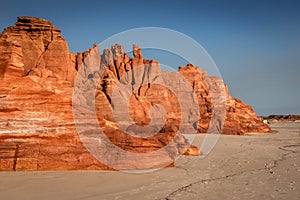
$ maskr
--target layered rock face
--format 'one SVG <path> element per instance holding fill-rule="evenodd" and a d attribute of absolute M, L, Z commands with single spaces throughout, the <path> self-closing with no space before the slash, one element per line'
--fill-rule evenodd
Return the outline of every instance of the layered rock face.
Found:
<path fill-rule="evenodd" d="M 68 46 L 64 38 L 60 35 L 60 31 L 52 25 L 49 21 L 41 19 L 28 17 L 19 17 L 16 26 L 12 26 L 5 29 L 1 35 L 1 46 L 5 50 L 1 49 L 1 59 L 6 58 L 10 55 L 10 63 L 6 66 L 1 66 L 2 71 L 0 76 L 9 76 L 11 75 L 16 76 L 18 72 L 18 76 L 33 75 L 38 77 L 60 79 L 66 81 L 72 81 L 76 75 L 76 71 L 72 63 L 72 55 L 68 50 Z"/>
<path fill-rule="evenodd" d="M 66 42 L 60 34 L 60 30 L 56 28 L 49 22 L 42 19 L 27 17 L 19 17 L 16 26 L 9 27 L 4 30 L 0 37 L 0 75 L 1 79 L 0 94 L 0 171 L 6 170 L 10 171 L 15 170 L 44 170 L 67 169 L 105 169 L 109 168 L 98 162 L 82 145 L 75 129 L 72 111 L 72 100 L 73 82 L 76 75 L 75 60 L 76 56 L 70 53 Z"/>
<path fill-rule="evenodd" d="M 127 152 L 142 153 L 155 152 L 169 144 L 168 149 L 161 158 L 154 158 L 144 157 L 140 160 L 128 159 L 130 155 L 125 154 L 113 159 L 115 169 L 146 169 L 158 167 L 162 161 L 171 165 L 176 157 L 183 153 L 190 155 L 200 155 L 199 150 L 195 147 L 189 147 L 188 141 L 181 133 L 199 132 L 204 133 L 208 131 L 214 116 L 213 110 L 217 107 L 213 102 L 218 94 L 218 89 L 225 88 L 226 99 L 224 103 L 226 112 L 217 114 L 227 116 L 221 133 L 228 134 L 243 134 L 247 132 L 266 132 L 270 131 L 269 127 L 262 122 L 251 108 L 240 101 L 231 97 L 223 83 L 218 77 L 210 77 L 202 70 L 190 64 L 184 67 L 180 67 L 178 72 L 162 72 L 157 61 L 143 59 L 141 49 L 135 44 L 133 48 L 133 59 L 128 56 L 121 45 L 114 45 L 109 49 L 104 49 L 101 56 L 97 45 L 83 53 L 73 54 L 69 52 L 67 42 L 60 34 L 60 30 L 56 28 L 47 20 L 29 17 L 19 17 L 16 26 L 6 28 L 0 37 L 0 171 L 27 170 L 113 169 L 106 164 L 99 162 L 82 143 L 78 134 L 80 127 L 76 129 L 73 113 L 74 105 L 79 105 L 79 115 L 85 119 L 79 126 L 88 127 L 91 108 L 95 108 L 97 122 L 111 143 Z M 100 156 L 105 156 L 109 151 L 114 152 L 114 147 L 109 145 L 99 147 Z M 190 85 L 184 88 L 169 80 L 175 80 Z M 94 130 L 87 129 L 83 134 L 90 136 L 96 134 Z M 183 109 L 197 103 L 192 109 L 188 110 Z M 186 97 L 187 92 L 193 93 L 195 96 Z M 78 95 L 74 96 L 74 91 L 79 91 Z"/>
<path fill-rule="evenodd" d="M 219 77 L 212 77 L 207 75 L 205 71 L 191 64 L 179 67 L 178 73 L 174 72 L 169 72 L 164 76 L 160 69 L 158 61 L 143 60 L 140 50 L 136 54 L 135 49 L 138 46 L 133 46 L 134 58 L 129 58 L 120 45 L 116 45 L 109 49 L 104 50 L 102 58 L 102 63 L 108 64 L 108 60 L 112 60 L 109 65 L 109 68 L 101 80 L 99 93 L 102 99 L 98 101 L 99 107 L 104 114 L 103 118 L 113 122 L 112 110 L 104 111 L 111 102 L 113 92 L 117 82 L 127 80 L 127 84 L 133 85 L 132 78 L 128 78 L 126 73 L 138 66 L 142 68 L 135 71 L 137 72 L 132 76 L 137 78 L 134 81 L 134 85 L 139 84 L 137 88 L 133 93 L 135 97 L 130 99 L 129 110 L 130 114 L 134 121 L 140 124 L 146 124 L 150 122 L 149 108 L 155 104 L 162 104 L 167 111 L 168 120 L 166 124 L 171 123 L 174 130 L 178 130 L 182 112 L 177 98 L 183 99 L 187 102 L 186 96 L 176 96 L 167 88 L 173 84 L 173 88 L 178 87 L 177 82 L 168 85 L 166 82 L 178 79 L 178 77 L 173 75 L 178 74 L 188 82 L 196 96 L 196 100 L 199 108 L 199 116 L 194 122 L 198 123 L 197 132 L 202 133 L 207 133 L 213 117 L 213 111 L 224 113 L 214 114 L 225 118 L 224 124 L 220 126 L 222 134 L 227 134 L 240 135 L 251 132 L 269 132 L 270 128 L 262 122 L 262 121 L 255 113 L 251 107 L 243 103 L 241 100 L 233 98 L 229 93 L 227 87 Z M 224 102 L 217 101 L 213 103 L 213 98 L 217 98 L 219 94 L 224 94 L 225 100 Z M 163 79 L 157 82 L 165 86 L 163 87 L 149 82 L 155 79 Z M 106 102 L 105 108 L 100 106 L 100 102 Z M 117 54 L 113 52 L 116 48 L 121 49 Z M 224 110 L 212 107 L 224 106 Z M 188 113 L 192 119 L 196 117 L 192 113 Z M 107 59 L 107 55 L 112 55 L 113 58 Z M 182 91 L 188 88 L 181 88 Z M 143 79 L 138 81 L 138 77 Z M 124 119 L 123 115 L 120 119 Z M 183 132 L 189 133 L 187 130 Z"/>

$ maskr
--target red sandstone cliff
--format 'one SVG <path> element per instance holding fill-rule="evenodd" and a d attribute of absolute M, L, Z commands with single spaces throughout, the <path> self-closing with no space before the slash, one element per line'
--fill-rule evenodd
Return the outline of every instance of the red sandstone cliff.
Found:
<path fill-rule="evenodd" d="M 111 49 L 105 49 L 101 56 L 97 45 L 88 51 L 83 53 L 73 54 L 69 52 L 67 43 L 58 30 L 47 20 L 29 17 L 19 17 L 16 26 L 5 28 L 0 37 L 0 171 L 7 170 L 44 170 L 67 169 L 110 169 L 90 154 L 81 143 L 76 130 L 72 110 L 72 97 L 75 80 L 79 70 L 83 70 L 85 76 L 89 77 L 83 84 L 88 84 L 96 78 L 100 78 L 99 83 L 93 83 L 96 87 L 95 99 L 94 103 L 100 125 L 110 140 L 123 149 L 134 152 L 149 152 L 158 150 L 174 139 L 175 144 L 170 147 L 172 153 L 164 158 L 171 160 L 186 151 L 189 145 L 186 139 L 181 135 L 175 135 L 179 127 L 181 112 L 179 108 L 179 103 L 172 91 L 150 82 L 159 78 L 163 82 L 167 81 L 161 73 L 158 61 L 143 59 L 139 46 L 134 46 L 134 55 L 131 59 L 124 51 L 123 47 L 119 45 L 113 45 Z M 136 89 L 130 98 L 129 113 L 131 117 L 137 125 L 146 125 L 150 123 L 150 112 L 149 108 L 155 104 L 162 104 L 166 111 L 166 123 L 154 137 L 140 139 L 126 134 L 119 129 L 114 122 L 111 103 L 114 89 L 119 81 L 123 81 L 125 74 L 138 66 L 143 66 L 142 76 L 134 74 L 126 79 L 130 85 L 133 77 Z M 190 114 L 189 119 L 199 123 L 195 128 L 199 132 L 207 132 L 212 116 L 212 107 L 213 95 L 215 91 L 213 86 L 224 86 L 222 81 L 216 77 L 210 77 L 202 70 L 191 65 L 180 67 L 179 73 L 187 79 L 195 93 L 199 107 L 200 118 L 193 118 L 193 114 Z M 252 108 L 239 100 L 232 98 L 226 89 L 226 118 L 222 133 L 227 134 L 243 134 L 247 132 L 267 132 L 271 130 L 256 115 Z M 130 169 L 139 169 L 144 167 L 133 161 L 130 165 Z M 127 131 L 138 132 L 138 126 L 130 126 Z M 79 101 L 88 103 L 88 98 L 78 95 Z M 187 152 L 194 154 L 199 154 L 195 148 L 190 148 Z M 94 56 L 89 63 L 85 63 L 87 58 L 92 52 Z M 105 69 L 103 74 L 97 74 L 97 67 Z M 96 69 L 91 69 L 87 66 L 96 66 Z M 177 76 L 175 72 L 169 76 Z M 119 116 L 127 114 L 120 112 Z M 108 147 L 102 151 L 109 151 Z M 154 163 L 160 161 L 153 159 Z"/>

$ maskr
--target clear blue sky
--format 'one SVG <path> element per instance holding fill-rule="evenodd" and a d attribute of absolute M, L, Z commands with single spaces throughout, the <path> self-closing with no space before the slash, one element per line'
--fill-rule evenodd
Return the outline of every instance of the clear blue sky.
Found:
<path fill-rule="evenodd" d="M 17 16 L 25 15 L 39 17 L 50 20 L 54 25 L 62 30 L 62 34 L 68 42 L 70 50 L 75 53 L 86 50 L 91 47 L 93 43 L 99 43 L 114 34 L 133 28 L 148 26 L 170 28 L 181 32 L 193 38 L 205 48 L 217 64 L 224 80 L 229 86 L 232 96 L 236 97 L 251 105 L 259 115 L 296 113 L 300 114 L 300 1 L 271 1 L 262 0 L 258 1 L 232 1 L 228 0 L 220 1 L 158 1 L 152 0 L 147 1 L 139 0 L 121 1 L 117 0 L 109 1 L 59 1 L 55 0 L 47 1 L 30 0 L 26 1 L 11 0 L 1 4 L 0 11 L 0 28 L 2 29 L 15 23 Z"/>

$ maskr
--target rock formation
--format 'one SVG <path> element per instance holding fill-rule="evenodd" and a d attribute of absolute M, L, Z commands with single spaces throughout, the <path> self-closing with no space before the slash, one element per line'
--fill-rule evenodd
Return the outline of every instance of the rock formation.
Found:
<path fill-rule="evenodd" d="M 60 30 L 53 26 L 49 21 L 31 17 L 18 17 L 17 25 L 6 28 L 0 36 L 0 171 L 36 170 L 111 169 L 91 155 L 79 138 L 75 125 L 72 109 L 72 101 L 73 89 L 84 87 L 90 85 L 94 90 L 89 93 L 85 91 L 73 99 L 73 105 L 79 102 L 89 109 L 91 105 L 95 107 L 98 121 L 102 129 L 113 144 L 126 151 L 139 153 L 154 152 L 173 142 L 164 158 L 172 164 L 175 157 L 181 154 L 192 155 L 200 155 L 199 150 L 193 146 L 189 147 L 187 139 L 179 132 L 188 133 L 192 130 L 203 133 L 208 130 L 212 116 L 214 93 L 219 93 L 213 88 L 224 87 L 223 81 L 216 77 L 210 77 L 202 70 L 190 64 L 179 68 L 179 73 L 173 72 L 168 72 L 168 77 L 161 71 L 158 61 L 143 59 L 141 49 L 135 44 L 133 48 L 133 59 L 128 56 L 121 45 L 114 45 L 109 49 L 104 49 L 101 56 L 97 44 L 87 52 L 73 54 L 69 52 L 67 42 L 60 34 Z M 222 133 L 227 134 L 243 134 L 247 132 L 266 132 L 270 131 L 269 127 L 262 122 L 251 108 L 239 100 L 232 98 L 226 89 L 226 114 L 226 118 Z M 194 92 L 196 98 L 185 98 L 186 103 L 196 102 L 200 109 L 183 115 L 177 94 L 181 94 L 183 88 L 173 91 L 159 83 L 167 84 L 170 77 L 178 77 L 179 75 L 185 78 Z M 151 165 L 140 165 L 136 161 L 128 162 L 119 158 L 119 169 L 131 169 L 154 168 L 159 166 L 159 158 L 139 160 L 139 163 L 155 163 Z M 128 108 L 118 112 L 117 116 L 113 113 L 115 108 L 122 106 L 123 101 L 115 101 L 116 97 L 120 97 L 129 100 Z M 139 138 L 126 133 L 150 134 L 143 138 Z M 104 154 L 112 149 L 108 146 L 99 150 Z M 119 85 L 128 89 L 115 93 L 116 89 Z M 142 127 L 150 125 L 151 129 L 149 133 Z M 131 86 L 131 93 L 125 93 Z M 132 122 L 126 121 L 129 115 Z M 90 131 L 86 134 L 92 135 L 94 131 Z M 157 104 L 163 105 L 163 111 Z M 187 126 L 193 122 L 193 127 Z M 83 81 L 78 82 L 81 76 Z"/>
<path fill-rule="evenodd" d="M 264 123 L 271 124 L 276 123 L 293 122 L 300 122 L 300 115 L 295 115 L 291 114 L 293 115 L 270 115 L 266 117 L 260 117 L 263 119 Z"/>

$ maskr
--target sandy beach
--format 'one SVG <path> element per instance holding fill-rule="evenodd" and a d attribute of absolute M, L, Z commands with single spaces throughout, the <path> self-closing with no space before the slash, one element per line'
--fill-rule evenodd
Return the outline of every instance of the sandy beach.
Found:
<path fill-rule="evenodd" d="M 298 199 L 300 195 L 299 185 L 300 179 L 300 136 L 300 123 L 281 123 L 271 125 L 273 132 L 269 134 L 250 134 L 243 136 L 222 135 L 212 152 L 204 159 L 184 156 L 175 162 L 176 168 L 164 169 L 149 173 L 133 173 L 102 171 L 55 171 L 33 172 L 1 172 L 0 187 L 0 199 L 6 200 L 19 199 L 42 199 L 46 200 L 55 199 L 70 199 L 75 200 L 86 199 L 90 200 L 107 199 L 290 199 Z M 204 135 L 199 135 L 195 143 Z"/>

